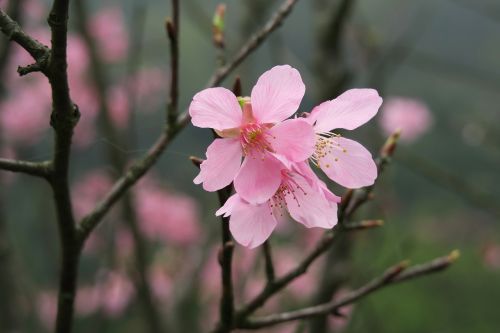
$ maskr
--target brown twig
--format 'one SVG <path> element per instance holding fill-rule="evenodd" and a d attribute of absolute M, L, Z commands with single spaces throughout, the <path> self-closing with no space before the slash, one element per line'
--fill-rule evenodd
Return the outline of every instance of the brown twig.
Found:
<path fill-rule="evenodd" d="M 50 176 L 52 168 L 52 161 L 34 162 L 19 160 L 0 158 L 0 169 L 2 170 L 19 173 L 24 173 L 30 175 L 47 179 Z"/>
<path fill-rule="evenodd" d="M 435 259 L 430 262 L 408 268 L 408 262 L 404 261 L 388 269 L 384 274 L 338 300 L 333 300 L 330 302 L 293 311 L 248 319 L 238 324 L 238 328 L 247 329 L 258 329 L 296 320 L 332 314 L 336 312 L 341 308 L 357 301 L 380 289 L 394 284 L 441 271 L 449 267 L 458 257 L 459 253 L 456 249 L 449 255 Z"/>
<path fill-rule="evenodd" d="M 179 35 L 180 25 L 179 21 L 180 11 L 179 0 L 171 0 L 172 16 L 172 20 L 167 20 L 166 25 L 167 35 L 170 42 L 170 72 L 171 78 L 169 94 L 169 98 L 167 104 L 167 120 L 168 124 L 175 124 L 177 116 L 178 108 L 179 82 Z"/>
<path fill-rule="evenodd" d="M 50 57 L 50 52 L 49 48 L 25 33 L 20 27 L 17 22 L 12 19 L 7 13 L 0 9 L 0 29 L 7 37 L 10 41 L 14 41 L 26 50 L 34 59 L 39 66 L 41 70 L 45 71 Z"/>
<path fill-rule="evenodd" d="M 267 240 L 263 245 L 263 251 L 265 263 L 265 269 L 267 281 L 267 283 L 272 283 L 275 279 L 275 271 L 272 256 L 271 246 L 269 240 Z"/>

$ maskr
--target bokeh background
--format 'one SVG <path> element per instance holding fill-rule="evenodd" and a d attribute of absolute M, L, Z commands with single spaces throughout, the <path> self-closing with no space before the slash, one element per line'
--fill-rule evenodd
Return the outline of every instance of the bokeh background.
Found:
<path fill-rule="evenodd" d="M 500 131 L 500 45 L 500 4 L 493 0 L 353 0 L 349 1 L 301 0 L 281 28 L 234 72 L 240 76 L 246 96 L 261 73 L 275 65 L 287 63 L 299 70 L 307 88 L 300 112 L 307 112 L 322 101 L 333 98 L 352 86 L 376 88 L 385 101 L 379 114 L 371 122 L 347 136 L 361 141 L 375 156 L 389 133 L 400 127 L 403 136 L 391 164 L 379 180 L 374 199 L 357 214 L 358 219 L 384 219 L 384 228 L 360 232 L 343 240 L 326 262 L 322 261 L 261 311 L 266 313 L 299 307 L 315 300 L 325 266 L 337 276 L 334 297 L 362 284 L 404 258 L 416 263 L 460 249 L 461 259 L 449 271 L 378 292 L 344 311 L 345 317 L 329 320 L 328 332 L 493 332 L 499 329 L 500 269 Z M 88 19 L 84 21 L 107 75 L 106 101 L 114 125 L 120 134 L 120 142 L 113 141 L 100 125 L 102 119 L 86 43 L 79 22 L 83 13 L 72 7 L 68 55 L 71 92 L 83 115 L 76 133 L 71 173 L 75 213 L 80 217 L 88 213 L 119 173 L 108 158 L 113 153 L 131 160 L 142 155 L 162 130 L 169 80 L 169 54 L 164 22 L 170 8 L 167 0 L 85 1 Z M 219 221 L 213 214 L 218 204 L 216 196 L 191 183 L 197 171 L 187 157 L 193 155 L 202 157 L 213 136 L 210 131 L 187 127 L 173 142 L 154 169 L 133 192 L 132 202 L 145 252 L 144 268 L 159 314 L 175 332 L 203 332 L 216 321 L 220 286 L 216 258 Z M 1 276 L 14 276 L 14 285 L 0 284 L 0 308 L 12 314 L 11 319 L 25 332 L 49 332 L 54 322 L 59 250 L 50 190 L 44 182 L 21 175 L 1 173 L 0 237 L 10 250 L 0 257 Z M 143 302 L 134 282 L 139 270 L 134 253 L 136 249 L 127 216 L 120 206 L 114 209 L 86 246 L 80 274 L 80 287 L 76 311 L 76 332 L 138 332 L 148 327 Z M 0 148 L 2 156 L 41 161 L 51 155 L 49 83 L 38 73 L 18 78 L 16 66 L 30 64 L 29 55 L 14 45 L 1 67 Z M 181 4 L 180 81 L 180 106 L 185 109 L 195 93 L 203 88 L 222 56 L 212 45 L 212 16 L 219 1 L 182 0 Z M 276 0 L 226 1 L 224 56 L 230 59 L 247 38 L 269 18 L 282 1 Z M 272 236 L 279 273 L 299 262 L 304 247 L 311 247 L 322 232 L 304 229 L 289 222 Z M 264 281 L 261 253 L 237 246 L 235 277 L 238 303 L 255 294 Z M 43 0 L 13 0 L 21 4 L 15 14 L 24 29 L 48 45 L 47 15 L 51 4 Z M 308 332 L 309 322 L 276 327 L 266 332 Z M 1 9 L 17 7 L 4 0 L 0 2 Z M 0 37 L 0 49 L 7 47 L 5 36 Z M 339 196 L 345 190 L 331 185 Z M 223 83 L 231 88 L 232 76 Z"/>

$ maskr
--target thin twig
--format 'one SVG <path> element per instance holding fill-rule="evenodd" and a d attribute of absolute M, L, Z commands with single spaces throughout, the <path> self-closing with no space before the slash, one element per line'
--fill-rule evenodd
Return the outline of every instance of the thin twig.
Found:
<path fill-rule="evenodd" d="M 326 303 L 293 311 L 253 318 L 249 318 L 243 322 L 239 323 L 238 328 L 247 329 L 258 329 L 275 325 L 286 322 L 319 316 L 332 314 L 336 312 L 341 308 L 347 305 L 355 302 L 384 287 L 441 271 L 449 267 L 458 257 L 459 253 L 455 250 L 449 255 L 435 259 L 427 263 L 407 268 L 409 262 L 405 261 L 390 268 L 381 276 L 375 279 L 363 286 L 340 299 Z"/>
<path fill-rule="evenodd" d="M 34 59 L 41 67 L 45 69 L 47 65 L 47 62 L 50 56 L 50 52 L 49 48 L 25 33 L 15 21 L 6 13 L 0 9 L 0 30 L 6 35 L 8 39 L 15 42 L 25 49 Z"/>
<path fill-rule="evenodd" d="M 180 25 L 179 21 L 180 11 L 179 0 L 171 0 L 172 16 L 172 20 L 167 20 L 166 25 L 167 35 L 170 41 L 170 72 L 171 78 L 169 94 L 169 98 L 167 104 L 167 122 L 170 124 L 175 124 L 177 116 L 178 108 L 179 82 L 179 35 Z"/>
<path fill-rule="evenodd" d="M 265 269 L 267 281 L 267 283 L 272 283 L 275 279 L 275 273 L 273 261 L 272 256 L 271 246 L 269 240 L 268 240 L 264 243 L 263 247 L 263 251 L 265 262 Z"/>
<path fill-rule="evenodd" d="M 34 162 L 19 160 L 0 158 L 0 170 L 10 171 L 11 172 L 24 173 L 30 175 L 47 179 L 50 175 L 52 169 L 52 165 L 51 161 L 38 162 Z"/>

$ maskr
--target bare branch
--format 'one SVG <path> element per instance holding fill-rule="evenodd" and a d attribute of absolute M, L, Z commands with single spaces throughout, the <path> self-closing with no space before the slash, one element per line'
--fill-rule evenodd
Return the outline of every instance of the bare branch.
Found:
<path fill-rule="evenodd" d="M 293 311 L 248 319 L 238 324 L 237 328 L 248 329 L 258 329 L 286 322 L 335 313 L 342 307 L 355 302 L 384 287 L 441 271 L 449 267 L 458 258 L 459 252 L 456 250 L 449 255 L 435 259 L 427 263 L 407 268 L 409 262 L 405 261 L 388 269 L 384 274 L 338 300 L 334 300 L 330 302 Z"/>
<path fill-rule="evenodd" d="M 19 160 L 8 159 L 0 158 L 0 169 L 3 170 L 13 172 L 23 173 L 34 176 L 41 177 L 47 179 L 50 175 L 52 170 L 52 166 L 51 161 L 38 162 L 34 162 Z"/>
<path fill-rule="evenodd" d="M 25 33 L 20 27 L 17 22 L 12 19 L 7 13 L 0 9 L 0 27 L 1 31 L 5 34 L 10 41 L 14 41 L 26 50 L 34 59 L 37 63 L 39 67 L 44 68 L 47 66 L 47 62 L 50 56 L 50 52 L 49 48 Z"/>
<path fill-rule="evenodd" d="M 169 124 L 175 124 L 177 116 L 178 108 L 179 82 L 179 32 L 180 28 L 179 19 L 180 11 L 179 0 L 172 0 L 172 20 L 167 20 L 166 25 L 167 35 L 170 41 L 170 72 L 171 78 L 169 96 L 167 107 L 167 120 Z"/>
<path fill-rule="evenodd" d="M 273 261 L 272 257 L 271 246 L 269 240 L 267 240 L 263 245 L 263 251 L 265 262 L 265 269 L 267 281 L 267 283 L 272 283 L 275 279 L 275 273 Z"/>

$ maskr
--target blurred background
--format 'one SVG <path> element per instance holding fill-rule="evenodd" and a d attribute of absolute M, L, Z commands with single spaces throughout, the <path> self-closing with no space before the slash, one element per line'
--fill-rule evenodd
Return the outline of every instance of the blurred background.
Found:
<path fill-rule="evenodd" d="M 234 72 L 242 78 L 243 94 L 248 96 L 258 76 L 273 66 L 286 63 L 299 70 L 307 88 L 300 112 L 308 112 L 316 105 L 354 87 L 376 88 L 385 101 L 376 119 L 346 136 L 362 142 L 375 156 L 390 132 L 402 129 L 400 144 L 389 168 L 382 174 L 373 199 L 358 212 L 357 219 L 384 219 L 384 228 L 359 232 L 340 240 L 329 255 L 262 309 L 261 314 L 296 308 L 324 298 L 336 297 L 367 282 L 404 258 L 416 264 L 459 249 L 462 258 L 447 272 L 385 289 L 344 310 L 343 317 L 329 319 L 326 323 L 308 322 L 281 325 L 264 332 L 492 332 L 499 329 L 500 269 L 500 124 L 500 4 L 493 0 L 301 0 L 278 30 Z M 203 157 L 212 137 L 210 131 L 187 127 L 173 142 L 152 172 L 141 181 L 125 202 L 114 209 L 87 243 L 81 265 L 75 332 L 149 332 L 154 320 L 176 332 L 204 332 L 216 322 L 220 289 L 219 270 L 216 260 L 220 221 L 213 215 L 218 205 L 217 197 L 191 182 L 198 171 L 187 158 L 192 155 Z M 71 8 L 68 52 L 70 89 L 82 115 L 75 135 L 71 174 L 75 214 L 80 218 L 87 214 L 121 173 L 112 156 L 128 161 L 141 156 L 162 130 L 169 82 L 169 55 L 164 23 L 170 12 L 169 0 L 124 0 L 120 1 L 76 1 Z M 0 243 L 5 250 L 0 257 L 0 331 L 50 332 L 55 317 L 59 248 L 50 188 L 38 179 L 1 172 L 0 177 Z M 183 111 L 225 56 L 228 60 L 282 3 L 278 0 L 227 1 L 225 19 L 225 51 L 216 50 L 212 42 L 212 18 L 219 1 L 182 0 L 181 4 L 180 57 L 180 106 Z M 40 161 L 52 156 L 49 82 L 38 72 L 21 78 L 16 73 L 17 66 L 30 64 L 30 55 L 0 36 L 0 156 Z M 306 230 L 292 222 L 281 225 L 271 240 L 279 274 L 288 271 L 321 234 L 320 230 Z M 235 247 L 235 280 L 237 305 L 255 295 L 265 283 L 261 251 Z M 48 45 L 50 37 L 45 21 L 51 4 L 44 0 L 2 0 L 0 6 L 11 13 L 27 32 Z M 95 61 L 101 64 L 102 87 L 95 84 Z M 230 88 L 234 80 L 232 75 L 223 85 Z M 339 196 L 345 189 L 331 185 Z M 107 130 L 110 121 L 116 133 Z M 330 285 L 320 282 L 329 276 Z M 149 283 L 141 286 L 141 276 Z"/>

